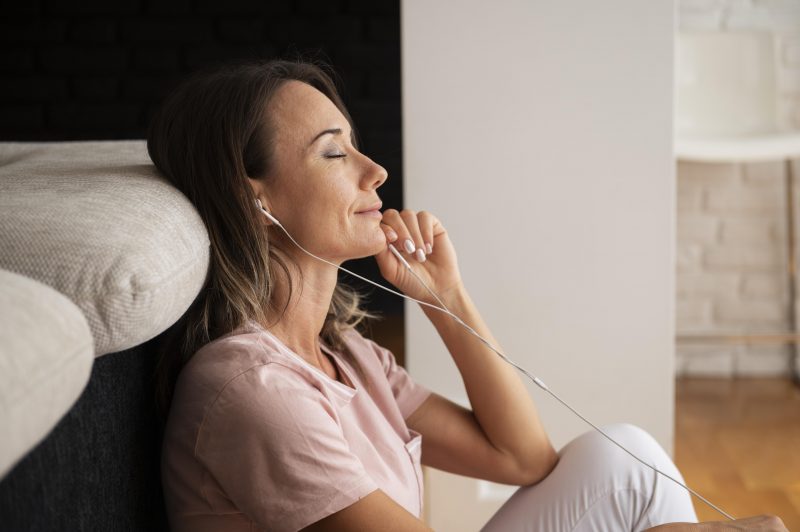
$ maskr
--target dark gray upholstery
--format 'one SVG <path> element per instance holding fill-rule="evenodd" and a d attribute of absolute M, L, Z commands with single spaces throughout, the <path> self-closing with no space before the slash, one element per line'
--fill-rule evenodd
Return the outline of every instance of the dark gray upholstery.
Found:
<path fill-rule="evenodd" d="M 156 413 L 153 398 L 153 373 L 157 346 L 164 334 L 131 349 L 96 358 L 88 385 L 75 405 L 47 437 L 12 469 L 0 483 L 0 532 L 100 531 L 107 532 L 168 530 L 159 475 L 159 462 L 162 427 Z"/>

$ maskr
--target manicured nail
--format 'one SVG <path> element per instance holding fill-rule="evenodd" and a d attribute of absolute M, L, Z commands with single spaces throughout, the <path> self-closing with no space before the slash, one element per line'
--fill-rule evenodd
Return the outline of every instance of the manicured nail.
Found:
<path fill-rule="evenodd" d="M 406 239 L 404 243 L 404 246 L 407 252 L 410 254 L 415 252 L 415 246 L 412 240 L 408 239 Z"/>
<path fill-rule="evenodd" d="M 426 243 L 426 245 L 427 253 L 430 254 L 432 253 L 432 245 L 430 243 Z"/>
<path fill-rule="evenodd" d="M 393 241 L 397 240 L 398 236 L 396 232 L 392 230 L 391 230 L 387 232 L 387 237 L 390 242 L 395 242 Z"/>
<path fill-rule="evenodd" d="M 416 257 L 419 262 L 425 262 L 426 259 L 425 254 L 422 248 L 420 248 L 416 250 Z"/>

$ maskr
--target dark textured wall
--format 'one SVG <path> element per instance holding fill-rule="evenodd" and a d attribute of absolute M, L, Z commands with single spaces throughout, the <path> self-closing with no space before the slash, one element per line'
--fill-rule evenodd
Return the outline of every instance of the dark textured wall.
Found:
<path fill-rule="evenodd" d="M 385 207 L 402 208 L 399 12 L 399 0 L 174 0 L 20 0 L 3 4 L 0 17 L 0 141 L 115 139 L 145 138 L 147 122 L 164 95 L 186 74 L 208 64 L 235 58 L 293 57 L 297 54 L 325 60 L 340 74 L 343 96 L 358 129 L 363 151 L 386 168 L 391 176 L 380 191 Z M 402 312 L 402 300 L 375 288 L 367 307 L 389 313 Z M 381 279 L 373 258 L 345 264 L 374 280 Z M 354 286 L 371 287 L 345 274 L 341 275 Z"/>

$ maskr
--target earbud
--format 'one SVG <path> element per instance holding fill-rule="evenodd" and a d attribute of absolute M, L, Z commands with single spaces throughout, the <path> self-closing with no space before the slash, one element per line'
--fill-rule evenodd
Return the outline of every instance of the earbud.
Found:
<path fill-rule="evenodd" d="M 272 222 L 281 227 L 282 227 L 281 223 L 273 216 L 266 210 L 263 207 L 260 201 L 260 199 L 256 198 L 255 201 L 258 207 Z"/>
<path fill-rule="evenodd" d="M 393 245 L 394 244 L 389 244 L 388 247 L 389 249 L 407 269 L 413 273 L 413 270 L 409 264 L 406 260 L 396 249 Z"/>

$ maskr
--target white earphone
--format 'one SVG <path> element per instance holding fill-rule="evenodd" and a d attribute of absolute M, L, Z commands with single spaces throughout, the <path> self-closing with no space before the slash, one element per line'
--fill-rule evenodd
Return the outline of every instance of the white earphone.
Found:
<path fill-rule="evenodd" d="M 613 443 L 635 459 L 657 473 L 671 480 L 696 496 L 705 503 L 729 519 L 734 520 L 736 519 L 681 482 L 644 461 L 619 443 L 578 412 L 547 387 L 543 381 L 507 358 L 472 328 L 451 312 L 432 289 L 424 282 L 392 244 L 388 245 L 389 249 L 401 262 L 420 282 L 443 307 L 440 307 L 418 300 L 374 282 L 331 262 L 319 257 L 308 251 L 295 240 L 274 216 L 264 209 L 259 199 L 255 198 L 256 203 L 259 209 L 275 224 L 280 227 L 293 242 L 305 253 L 317 259 L 344 271 L 386 291 L 446 313 L 475 336 L 507 362 L 527 376 L 538 386 L 554 398 L 581 419 Z"/>
<path fill-rule="evenodd" d="M 258 207 L 272 222 L 281 227 L 283 227 L 282 226 L 278 220 L 274 217 L 265 209 L 264 208 L 260 201 L 260 199 L 256 198 L 256 203 Z"/>

